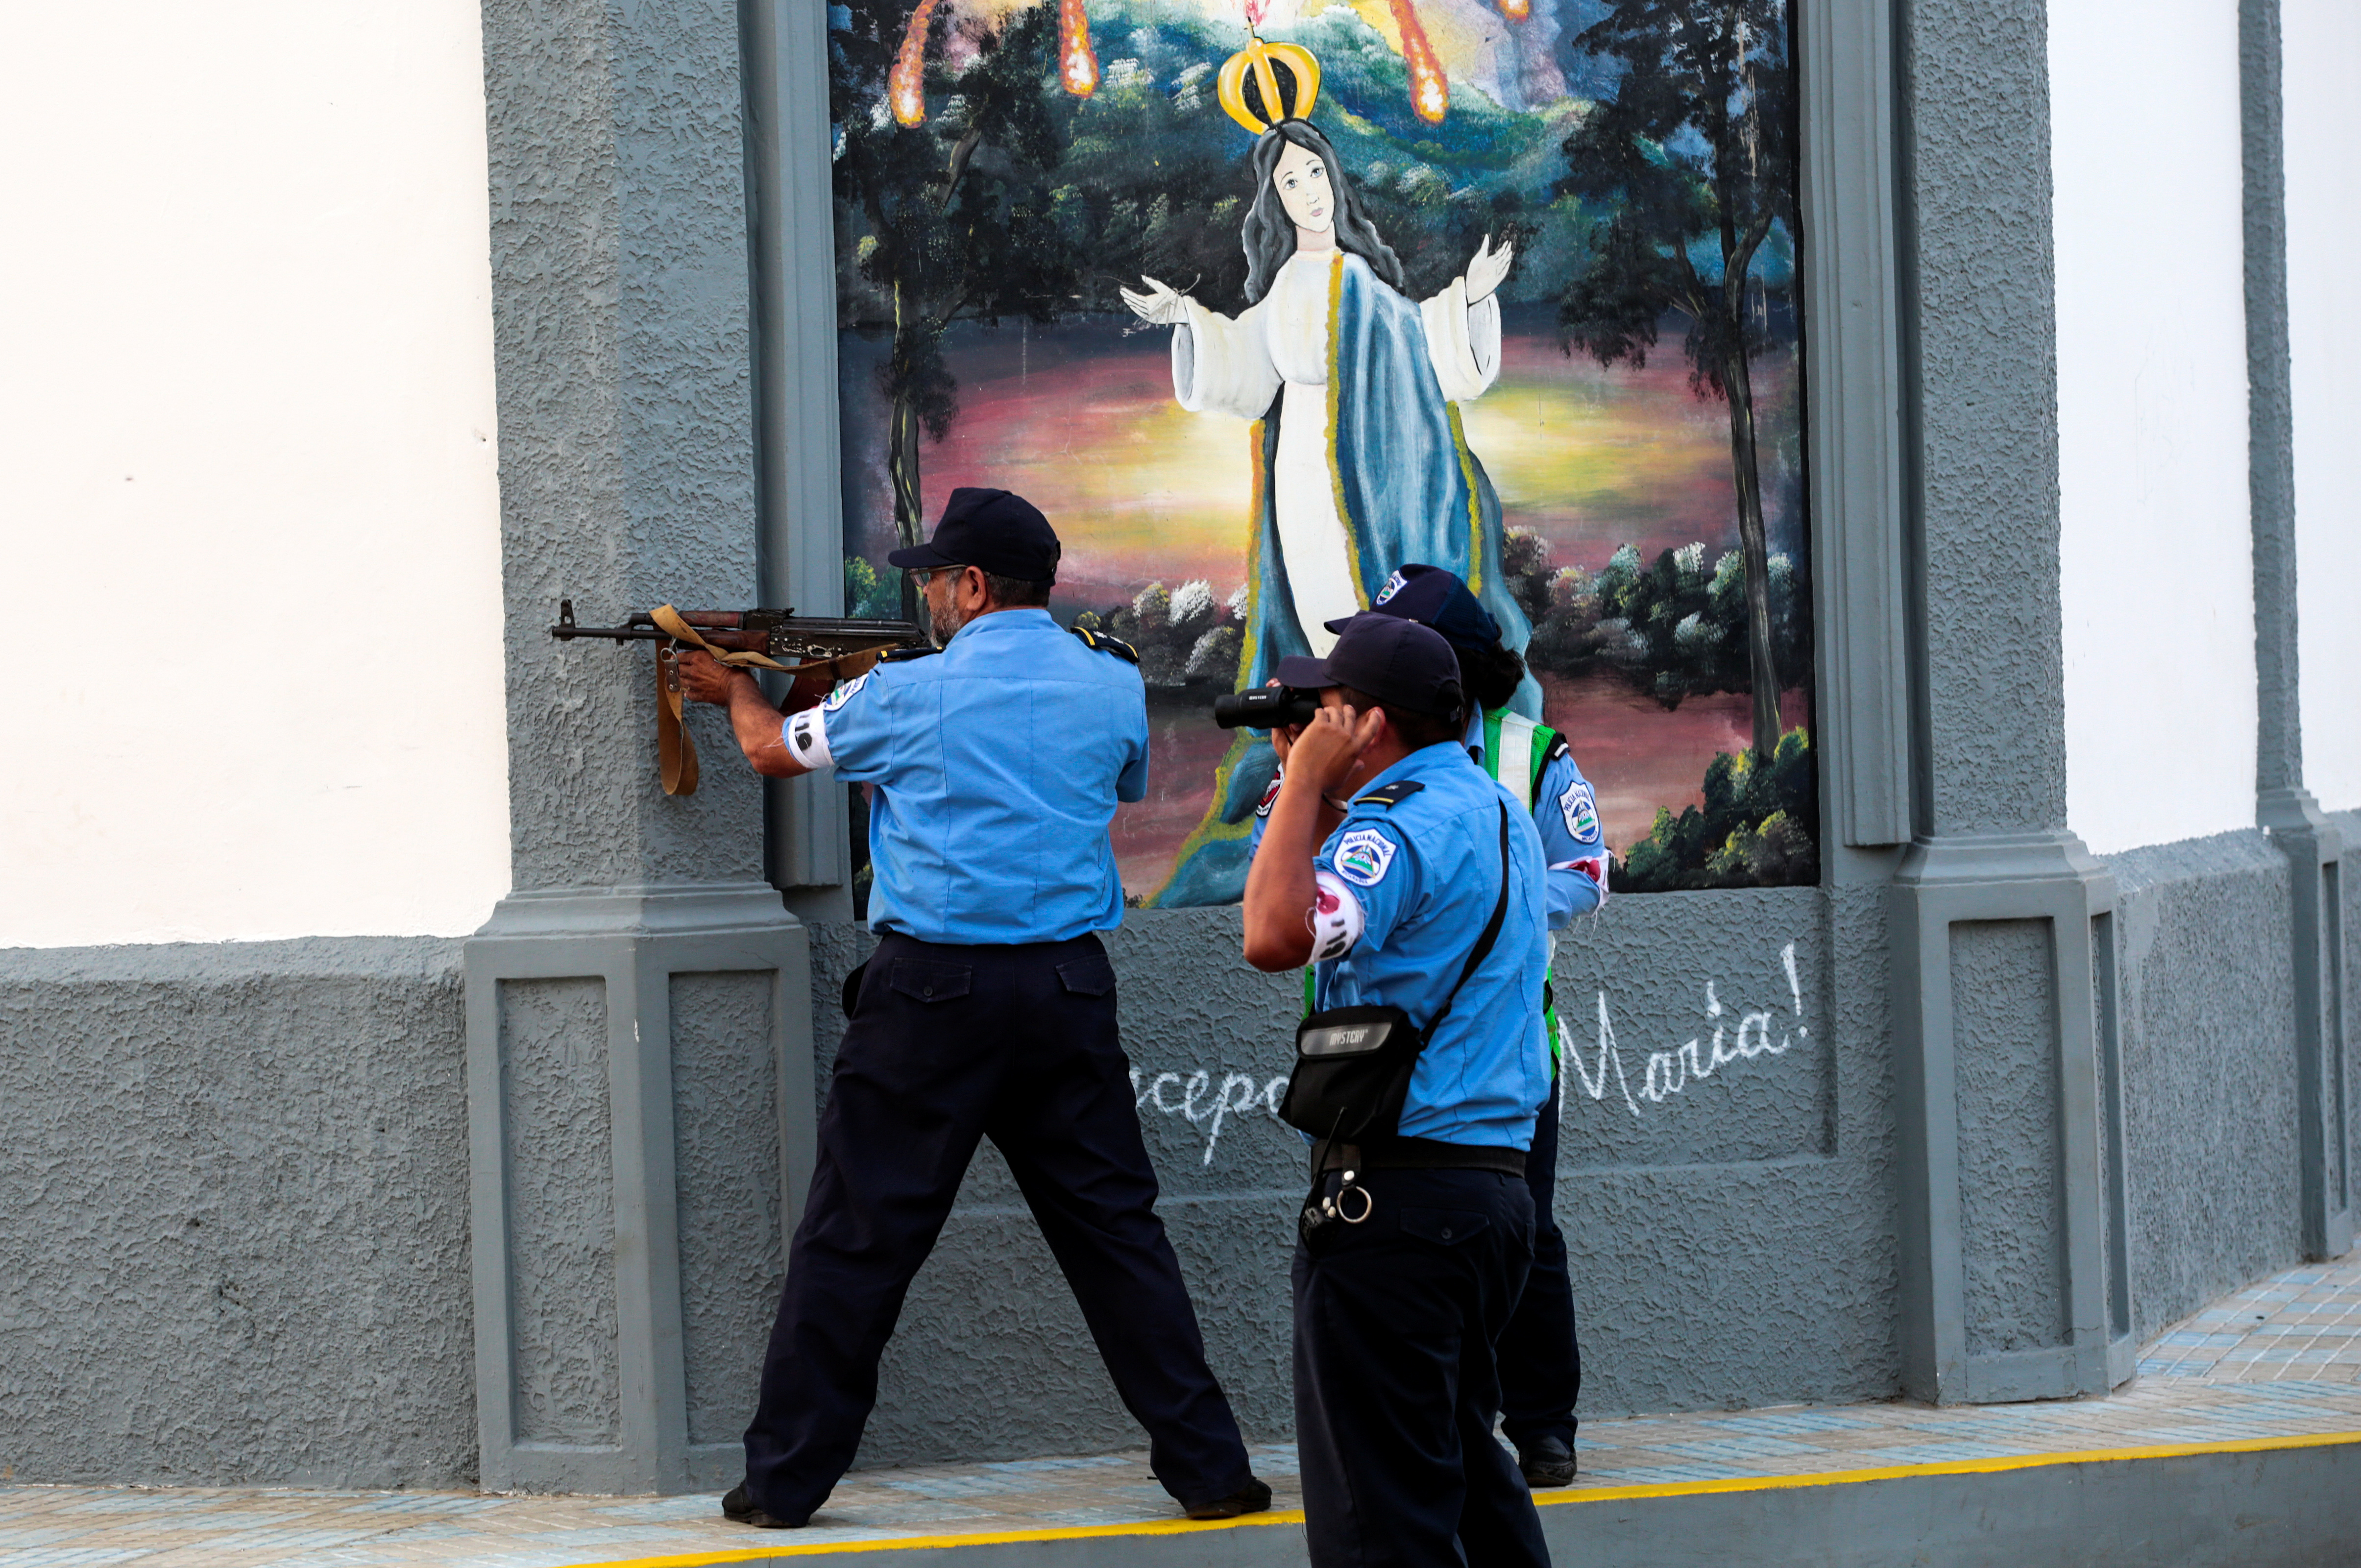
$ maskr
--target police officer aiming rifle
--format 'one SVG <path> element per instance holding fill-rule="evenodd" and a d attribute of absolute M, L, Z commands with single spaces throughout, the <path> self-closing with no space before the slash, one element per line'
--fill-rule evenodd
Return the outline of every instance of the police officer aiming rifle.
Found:
<path fill-rule="evenodd" d="M 1501 1399 L 1495 1352 L 1532 1261 L 1533 1204 L 1522 1173 L 1550 1070 L 1538 1015 L 1547 961 L 1543 850 L 1530 813 L 1468 757 L 1458 661 L 1442 636 L 1415 621 L 1367 612 L 1345 622 L 1328 657 L 1282 660 L 1279 681 L 1319 695 L 1320 709 L 1298 730 L 1272 732 L 1285 771 L 1248 875 L 1244 906 L 1246 958 L 1265 971 L 1315 962 L 1313 1010 L 1302 1024 L 1283 1115 L 1316 1140 L 1293 1266 L 1296 1420 L 1310 1555 L 1313 1567 L 1529 1568 L 1549 1562 L 1526 1481 L 1491 1434 Z"/>
<path fill-rule="evenodd" d="M 1234 1416 L 1205 1360 L 1199 1328 L 1163 1226 L 1118 1036 L 1115 974 L 1096 933 L 1120 925 L 1123 894 L 1106 831 L 1117 802 L 1143 799 L 1148 754 L 1144 688 L 1131 651 L 1112 640 L 1063 631 L 1045 610 L 1061 548 L 1043 514 L 1008 491 L 961 488 L 951 494 L 932 542 L 887 557 L 921 578 L 937 652 L 907 649 L 784 720 L 748 675 L 696 652 L 681 659 L 683 689 L 698 701 L 726 705 L 737 740 L 758 773 L 787 777 L 831 765 L 844 780 L 872 784 L 870 923 L 882 939 L 849 990 L 849 1022 L 818 1126 L 818 1158 L 764 1365 L 757 1413 L 746 1434 L 747 1479 L 722 1502 L 730 1519 L 772 1528 L 803 1526 L 850 1465 L 875 1397 L 877 1364 L 908 1287 L 939 1232 L 981 1136 L 999 1147 L 1067 1277 L 1124 1404 L 1148 1431 L 1151 1469 L 1191 1519 L 1223 1519 L 1268 1508 L 1270 1490 L 1253 1476 Z"/>

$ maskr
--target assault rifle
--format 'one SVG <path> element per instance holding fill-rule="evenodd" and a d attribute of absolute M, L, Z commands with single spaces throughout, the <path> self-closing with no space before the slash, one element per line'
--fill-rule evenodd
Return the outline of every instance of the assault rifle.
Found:
<path fill-rule="evenodd" d="M 895 647 L 924 645 L 928 641 L 919 627 L 905 621 L 840 618 L 798 618 L 791 609 L 726 611 L 681 611 L 669 605 L 629 615 L 621 627 L 586 627 L 577 623 L 571 599 L 561 599 L 559 621 L 548 630 L 556 640 L 591 639 L 656 642 L 658 754 L 666 795 L 693 795 L 699 778 L 695 745 L 682 723 L 683 702 L 677 663 L 680 652 L 696 648 L 736 667 L 776 671 L 795 677 L 783 711 L 795 712 L 816 704 L 839 682 L 863 674 Z"/>

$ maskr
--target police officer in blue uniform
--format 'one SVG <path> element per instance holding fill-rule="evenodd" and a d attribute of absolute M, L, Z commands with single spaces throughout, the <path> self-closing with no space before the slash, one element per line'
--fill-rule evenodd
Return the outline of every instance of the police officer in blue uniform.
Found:
<path fill-rule="evenodd" d="M 1520 656 L 1502 645 L 1497 622 L 1455 574 L 1430 565 L 1408 565 L 1390 577 L 1373 603 L 1372 611 L 1412 620 L 1437 630 L 1453 648 L 1471 711 L 1464 742 L 1471 756 L 1532 814 L 1544 852 L 1547 919 L 1553 932 L 1599 908 L 1608 895 L 1609 866 L 1594 788 L 1583 775 L 1564 736 L 1513 711 L 1510 704 L 1526 672 Z M 1552 1088 L 1542 1102 L 1525 1173 L 1535 1208 L 1534 1256 L 1527 1282 L 1499 1346 L 1503 1434 L 1517 1447 L 1521 1473 L 1534 1488 L 1565 1487 L 1575 1476 L 1580 1361 L 1565 1242 L 1553 1212 L 1562 1091 L 1559 1023 L 1551 1009 L 1543 1022 L 1553 1058 Z M 1276 780 L 1257 812 L 1254 840 L 1257 846 L 1278 784 Z"/>
<path fill-rule="evenodd" d="M 1440 635 L 1415 621 L 1367 612 L 1345 622 L 1329 657 L 1284 660 L 1281 683 L 1321 691 L 1321 712 L 1292 738 L 1274 735 L 1287 768 L 1249 873 L 1245 899 L 1246 958 L 1257 969 L 1279 971 L 1315 959 L 1315 1011 L 1391 1005 L 1426 1031 L 1394 1129 L 1353 1146 L 1316 1145 L 1317 1184 L 1293 1261 L 1296 1412 L 1310 1557 L 1314 1568 L 1526 1568 L 1549 1562 L 1529 1489 L 1491 1433 L 1501 1398 L 1495 1353 L 1532 1259 L 1532 1204 L 1523 1168 L 1550 1070 L 1538 1013 L 1547 962 L 1543 854 L 1530 815 L 1468 758 L 1457 660 Z"/>
<path fill-rule="evenodd" d="M 1043 515 L 1005 490 L 955 489 L 930 544 L 895 551 L 888 561 L 921 576 L 938 653 L 891 659 L 783 721 L 751 678 L 697 653 L 682 659 L 683 687 L 699 700 L 726 704 L 737 739 L 758 773 L 786 777 L 824 767 L 875 786 L 871 811 L 871 924 L 882 939 L 862 972 L 818 1129 L 819 1154 L 763 1368 L 758 1410 L 746 1434 L 747 1478 L 723 1500 L 729 1519 L 766 1527 L 803 1526 L 850 1465 L 875 1397 L 877 1364 L 912 1278 L 933 1245 L 981 1136 L 1000 1149 L 1067 1277 L 1124 1404 L 1149 1433 L 1151 1470 L 1191 1519 L 1224 1519 L 1268 1507 L 1269 1489 L 1253 1476 L 1235 1418 L 1212 1372 L 1172 1248 L 1154 1208 L 1158 1193 L 1117 1038 L 1115 977 L 1096 933 L 1119 925 L 1124 899 L 1107 834 L 1116 802 L 1143 798 L 1148 753 L 1144 687 L 1128 648 L 1060 629 L 1045 609 L 1060 546 Z"/>

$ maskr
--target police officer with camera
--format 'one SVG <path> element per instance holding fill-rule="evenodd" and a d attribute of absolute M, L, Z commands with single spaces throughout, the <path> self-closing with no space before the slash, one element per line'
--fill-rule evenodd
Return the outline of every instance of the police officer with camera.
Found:
<path fill-rule="evenodd" d="M 1285 770 L 1248 876 L 1244 909 L 1247 961 L 1269 971 L 1315 963 L 1313 1009 L 1303 1024 L 1283 1115 L 1318 1141 L 1293 1263 L 1296 1415 L 1310 1555 L 1314 1567 L 1526 1568 L 1549 1562 L 1529 1489 L 1491 1433 L 1501 1398 L 1495 1353 L 1532 1262 L 1533 1211 L 1523 1167 L 1550 1073 L 1538 1013 L 1546 967 L 1545 867 L 1532 817 L 1463 749 L 1466 703 L 1451 645 L 1419 622 L 1367 612 L 1345 621 L 1328 657 L 1284 660 L 1278 674 L 1285 686 L 1319 693 L 1320 707 L 1294 735 L 1273 731 Z"/>
<path fill-rule="evenodd" d="M 952 493 L 931 543 L 887 557 L 921 578 L 937 651 L 898 654 L 785 720 L 748 675 L 695 652 L 681 659 L 683 688 L 697 700 L 725 705 L 741 747 L 758 773 L 787 777 L 831 765 L 844 780 L 872 784 L 870 922 L 882 939 L 859 975 L 818 1130 L 819 1154 L 763 1372 L 758 1410 L 746 1434 L 747 1477 L 722 1503 L 731 1520 L 775 1529 L 803 1526 L 850 1465 L 875 1396 L 878 1362 L 910 1282 L 935 1242 L 981 1136 L 1000 1149 L 1065 1274 L 1124 1404 L 1148 1431 L 1151 1470 L 1191 1519 L 1224 1519 L 1268 1508 L 1270 1490 L 1253 1476 L 1235 1418 L 1211 1370 L 1173 1251 L 1153 1207 L 1158 1195 L 1117 1036 L 1115 978 L 1097 933 L 1119 926 L 1124 899 L 1107 833 L 1116 802 L 1143 799 L 1148 753 L 1144 690 L 1131 651 L 1112 640 L 1066 632 L 1045 610 L 1061 547 L 1040 511 L 1007 491 L 962 488 Z"/>
<path fill-rule="evenodd" d="M 1609 864 L 1595 795 L 1561 733 L 1513 711 L 1511 702 L 1526 674 L 1522 659 L 1502 644 L 1497 622 L 1455 575 L 1441 567 L 1412 564 L 1393 574 L 1372 603 L 1372 611 L 1418 621 L 1438 631 L 1453 648 L 1471 710 L 1464 742 L 1472 757 L 1532 813 L 1545 854 L 1547 921 L 1554 931 L 1602 906 L 1608 895 Z M 1541 1105 L 1526 1173 L 1535 1209 L 1534 1258 L 1525 1287 L 1499 1346 L 1503 1398 L 1501 1431 L 1518 1451 L 1520 1469 L 1535 1489 L 1570 1486 L 1576 1470 L 1575 1442 L 1581 1368 L 1565 1242 L 1554 1212 L 1554 1179 L 1560 1130 L 1562 1029 L 1553 1009 L 1545 1008 L 1543 1023 L 1553 1057 L 1553 1082 Z M 1257 809 L 1254 842 L 1257 847 L 1284 772 L 1282 767 Z M 1274 691 L 1264 694 L 1262 724 L 1272 722 L 1290 694 Z M 1243 716 L 1245 708 L 1233 698 L 1228 708 Z"/>

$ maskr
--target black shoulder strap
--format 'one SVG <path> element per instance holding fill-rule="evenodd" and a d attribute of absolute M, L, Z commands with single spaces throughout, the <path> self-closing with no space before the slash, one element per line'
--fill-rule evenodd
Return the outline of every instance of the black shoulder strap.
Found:
<path fill-rule="evenodd" d="M 1095 651 L 1113 654 L 1136 665 L 1140 663 L 1140 656 L 1137 649 L 1123 640 L 1077 625 L 1068 629 L 1087 646 Z"/>
<path fill-rule="evenodd" d="M 1376 805 L 1389 807 L 1398 805 L 1422 790 L 1423 784 L 1414 780 L 1401 780 L 1360 795 L 1353 800 L 1352 805 Z"/>
<path fill-rule="evenodd" d="M 1422 1032 L 1422 1048 L 1425 1040 L 1431 1039 L 1451 1009 L 1457 993 L 1494 946 L 1504 923 L 1510 880 L 1510 867 L 1508 850 L 1509 821 L 1505 803 L 1499 805 L 1499 843 L 1500 864 L 1500 887 L 1492 914 L 1440 1008 Z"/>
<path fill-rule="evenodd" d="M 897 663 L 906 662 L 935 655 L 942 650 L 929 643 L 919 645 L 907 645 L 895 648 L 885 652 L 883 657 L 885 662 Z"/>

